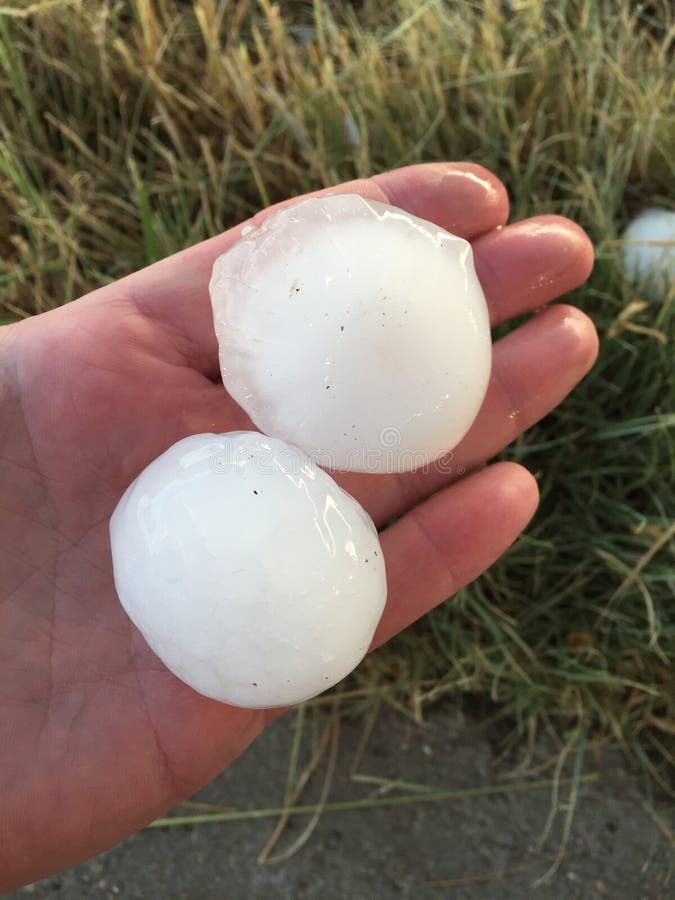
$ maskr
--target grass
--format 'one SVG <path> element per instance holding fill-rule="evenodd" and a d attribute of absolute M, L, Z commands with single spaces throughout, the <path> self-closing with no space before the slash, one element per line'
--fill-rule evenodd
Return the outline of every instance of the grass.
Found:
<path fill-rule="evenodd" d="M 488 796 L 507 792 L 511 793 L 550 789 L 556 784 L 561 785 L 560 781 L 543 779 L 539 781 L 526 781 L 504 785 L 492 785 L 475 788 L 439 791 L 426 790 L 401 796 L 388 797 L 318 804 L 308 804 L 299 806 L 262 809 L 213 811 L 199 815 L 180 816 L 176 815 L 155 820 L 149 827 L 175 827 L 188 824 L 211 824 L 219 822 L 267 818 L 276 818 L 283 815 L 309 815 L 321 810 L 330 811 L 343 811 L 388 806 L 397 806 L 462 799 L 479 796 Z M 597 774 L 592 773 L 581 778 L 584 784 L 597 780 Z"/>
<path fill-rule="evenodd" d="M 509 723 L 507 745 L 529 742 L 540 728 L 552 729 L 566 743 L 610 740 L 622 742 L 666 789 L 675 731 L 675 636 L 674 571 L 673 298 L 651 301 L 621 276 L 619 238 L 628 218 L 646 206 L 672 204 L 675 131 L 672 49 L 675 21 L 666 2 L 639 5 L 584 0 L 457 3 L 413 0 L 358 3 L 180 0 L 9 2 L 0 8 L 0 314 L 5 321 L 39 313 L 238 222 L 261 206 L 293 194 L 404 164 L 437 159 L 472 159 L 497 171 L 509 188 L 514 219 L 547 211 L 569 215 L 588 230 L 597 247 L 597 264 L 590 282 L 572 298 L 594 318 L 602 338 L 597 367 L 565 403 L 503 454 L 528 466 L 540 480 L 541 508 L 525 536 L 482 578 L 361 665 L 341 699 L 366 717 L 383 701 L 417 717 L 440 695 L 467 693 L 489 698 L 491 714 Z"/>

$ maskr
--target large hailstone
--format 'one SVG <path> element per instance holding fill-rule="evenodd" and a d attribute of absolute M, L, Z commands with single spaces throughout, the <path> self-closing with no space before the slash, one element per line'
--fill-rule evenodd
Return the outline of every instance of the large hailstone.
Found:
<path fill-rule="evenodd" d="M 259 228 L 246 230 L 238 243 L 216 261 L 210 287 L 224 385 L 261 431 L 299 445 L 314 459 L 331 468 L 364 471 L 408 471 L 431 462 L 455 447 L 474 421 L 488 386 L 491 362 L 491 342 L 486 301 L 475 272 L 471 248 L 466 241 L 404 211 L 354 195 L 332 195 L 304 200 L 270 216 Z"/>
<path fill-rule="evenodd" d="M 171 671 L 203 695 L 243 707 L 274 707 L 300 702 L 330 687 L 347 675 L 365 655 L 384 607 L 387 590 L 384 563 L 375 526 L 362 507 L 299 449 L 257 433 L 234 432 L 227 434 L 199 434 L 182 439 L 147 466 L 125 492 L 112 517 L 110 527 L 115 583 L 121 603 L 148 643 Z"/>
<path fill-rule="evenodd" d="M 659 208 L 650 208 L 631 221 L 623 236 L 623 261 L 625 275 L 632 281 L 641 285 L 648 296 L 658 299 L 668 294 L 675 284 L 675 211 Z"/>

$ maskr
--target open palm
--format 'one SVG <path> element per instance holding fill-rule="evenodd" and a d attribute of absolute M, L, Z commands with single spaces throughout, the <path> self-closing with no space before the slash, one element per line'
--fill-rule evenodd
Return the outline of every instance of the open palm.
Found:
<path fill-rule="evenodd" d="M 113 586 L 107 522 L 122 492 L 146 464 L 182 436 L 251 427 L 247 417 L 226 394 L 220 381 L 207 287 L 212 261 L 239 237 L 238 227 L 65 306 L 0 332 L 0 890 L 75 863 L 124 837 L 209 781 L 254 739 L 275 713 L 234 708 L 201 697 L 165 670 L 123 613 Z M 387 608 L 375 640 L 383 642 L 482 572 L 515 539 L 536 508 L 537 492 L 533 478 L 517 464 L 500 463 L 481 469 L 484 462 L 562 400 L 594 362 L 596 334 L 587 316 L 562 304 L 540 312 L 495 345 L 492 381 L 478 420 L 451 459 L 451 471 L 382 476 L 346 475 L 337 479 L 364 504 L 378 524 L 401 517 L 382 533 L 390 588 Z M 536 308 L 586 280 L 592 264 L 591 245 L 578 227 L 558 217 L 544 216 L 502 228 L 507 216 L 506 192 L 493 175 L 472 164 L 436 164 L 406 168 L 340 188 L 397 205 L 472 240 L 478 272 L 488 298 L 493 324 Z M 481 468 L 454 484 L 456 476 Z"/>

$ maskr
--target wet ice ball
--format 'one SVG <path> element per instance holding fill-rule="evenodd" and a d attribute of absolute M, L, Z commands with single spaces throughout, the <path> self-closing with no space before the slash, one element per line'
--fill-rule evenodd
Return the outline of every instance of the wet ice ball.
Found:
<path fill-rule="evenodd" d="M 300 450 L 257 433 L 235 432 L 227 434 L 197 434 L 179 441 L 146 467 L 121 498 L 110 524 L 115 583 L 121 603 L 152 649 L 175 675 L 207 697 L 244 707 L 277 707 L 302 701 L 334 685 L 356 666 L 365 654 L 383 610 L 386 594 L 385 568 L 377 533 L 366 511 Z"/>
<path fill-rule="evenodd" d="M 304 200 L 273 214 L 258 228 L 248 229 L 237 243 L 216 261 L 210 287 L 224 386 L 262 431 L 298 445 L 324 466 L 361 471 L 408 471 L 435 460 L 457 445 L 476 417 L 487 388 L 491 362 L 491 342 L 486 302 L 474 269 L 471 247 L 466 241 L 404 211 L 354 195 L 332 195 Z"/>
<path fill-rule="evenodd" d="M 663 298 L 672 290 L 675 283 L 675 211 L 659 208 L 652 208 L 645 211 L 632 220 L 623 236 L 623 262 L 625 276 L 645 290 L 645 294 L 653 299 Z"/>

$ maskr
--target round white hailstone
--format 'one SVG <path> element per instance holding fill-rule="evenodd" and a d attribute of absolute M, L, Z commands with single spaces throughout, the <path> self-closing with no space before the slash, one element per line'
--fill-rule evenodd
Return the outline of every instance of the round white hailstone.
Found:
<path fill-rule="evenodd" d="M 652 208 L 642 213 L 630 223 L 623 236 L 623 259 L 624 271 L 627 278 L 643 287 L 645 293 L 653 299 L 658 299 L 667 295 L 675 283 L 675 211 L 659 208 Z"/>
<path fill-rule="evenodd" d="M 112 516 L 110 527 L 115 583 L 120 601 L 153 650 L 179 678 L 207 697 L 244 707 L 276 707 L 299 702 L 326 690 L 348 674 L 365 655 L 384 607 L 387 589 L 384 562 L 376 529 L 365 510 L 300 450 L 254 432 L 234 432 L 227 434 L 199 434 L 182 439 L 147 466 L 126 491 Z"/>
<path fill-rule="evenodd" d="M 407 471 L 432 462 L 456 446 L 476 417 L 487 388 L 491 364 L 491 343 L 487 305 L 474 269 L 472 250 L 466 241 L 404 211 L 353 195 L 331 195 L 304 200 L 272 215 L 258 228 L 245 230 L 243 238 L 215 262 L 210 287 L 224 386 L 262 431 L 298 445 L 325 467 L 361 471 Z"/>

